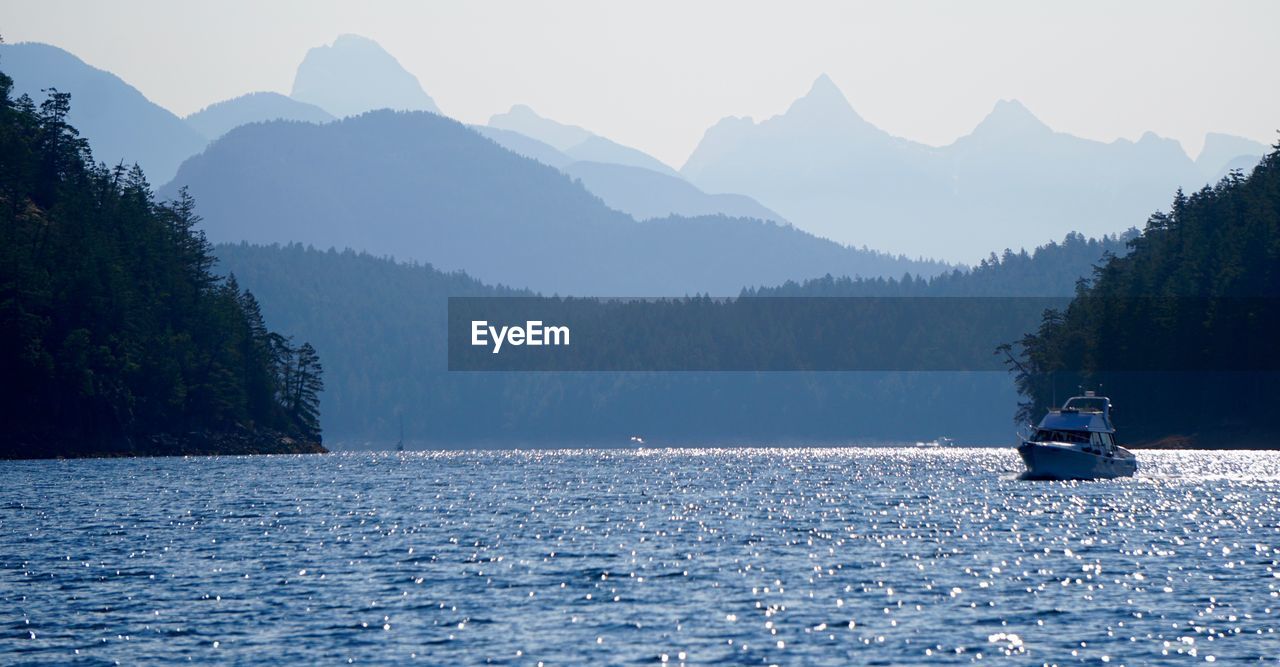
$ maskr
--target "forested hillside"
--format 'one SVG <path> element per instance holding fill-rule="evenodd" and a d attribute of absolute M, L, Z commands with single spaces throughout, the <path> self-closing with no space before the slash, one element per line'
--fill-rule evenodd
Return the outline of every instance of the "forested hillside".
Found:
<path fill-rule="evenodd" d="M 1082 284 L 1074 301 L 1064 312 L 1049 312 L 1038 331 L 1023 338 L 1015 366 L 1019 388 L 1026 398 L 1023 416 L 1038 417 L 1053 401 L 1079 385 L 1100 386 L 1118 402 L 1117 423 L 1123 434 L 1135 440 L 1177 442 L 1187 445 L 1280 446 L 1271 423 L 1280 395 L 1280 348 L 1275 343 L 1280 320 L 1280 150 L 1267 155 L 1248 177 L 1238 172 L 1187 197 L 1179 190 L 1168 213 L 1153 214 L 1128 255 L 1109 260 L 1090 284 Z"/>
<path fill-rule="evenodd" d="M 157 203 L 141 170 L 95 166 L 87 143 L 68 122 L 70 95 L 54 91 L 37 107 L 28 96 L 12 99 L 12 79 L 0 72 L 0 376 L 8 390 L 0 408 L 0 457 L 321 451 L 317 400 L 321 388 L 320 363 L 310 344 L 297 345 L 265 327 L 256 300 L 233 281 L 212 275 L 210 247 L 198 232 L 194 201 L 183 193 L 173 202 Z"/>
<path fill-rule="evenodd" d="M 655 442 L 847 442 L 853 439 L 909 440 L 947 434 L 973 442 L 1004 441 L 1011 432 L 1009 406 L 1017 400 L 1011 381 L 1004 372 L 712 373 L 472 373 L 447 371 L 446 313 L 448 296 L 501 296 L 528 293 L 482 284 L 464 275 L 352 252 L 320 251 L 296 245 L 277 247 L 230 244 L 216 246 L 220 272 L 233 273 L 259 296 L 269 323 L 306 336 L 325 357 L 329 388 L 323 397 L 324 424 L 332 440 L 353 447 L 367 441 L 386 446 L 397 439 L 401 420 L 409 443 L 444 445 L 533 442 L 624 444 L 637 433 Z M 935 295 L 1069 296 L 1071 287 L 1108 253 L 1124 249 L 1118 240 L 1092 241 L 1073 235 L 1030 253 L 1008 253 L 973 270 L 935 279 Z M 857 282 L 824 280 L 811 283 L 801 291 L 810 296 L 894 296 L 902 281 L 866 282 L 870 294 L 846 288 Z M 944 337 L 952 330 L 929 318 L 914 328 Z M 744 295 L 764 296 L 798 288 L 745 290 Z M 1027 325 L 1033 327 L 1038 310 L 1030 314 Z M 1006 339 L 991 336 L 991 347 Z M 929 282 L 911 278 L 910 286 Z"/>
<path fill-rule="evenodd" d="M 1019 297 L 1072 296 L 1079 280 L 1092 275 L 1094 268 L 1111 256 L 1125 255 L 1128 251 L 1127 243 L 1138 234 L 1135 228 L 1124 234 L 1092 239 L 1077 233 L 1069 233 L 1061 243 L 1050 242 L 1029 252 L 1024 249 L 1016 252 L 1007 249 L 999 256 L 993 253 L 970 270 L 957 269 L 931 277 L 906 274 L 899 278 L 825 277 L 797 283 L 789 282 L 777 287 L 763 287 L 744 290 L 743 296 L 784 296 L 829 297 L 834 296 Z"/>

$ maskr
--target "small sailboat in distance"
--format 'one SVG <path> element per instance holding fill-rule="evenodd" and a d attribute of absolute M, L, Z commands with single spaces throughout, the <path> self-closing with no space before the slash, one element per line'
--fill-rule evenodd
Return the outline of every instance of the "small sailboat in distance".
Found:
<path fill-rule="evenodd" d="M 399 424 L 400 430 L 399 435 L 399 439 L 397 443 L 396 450 L 398 452 L 404 452 L 404 436 L 403 419 L 403 415 L 400 415 Z"/>

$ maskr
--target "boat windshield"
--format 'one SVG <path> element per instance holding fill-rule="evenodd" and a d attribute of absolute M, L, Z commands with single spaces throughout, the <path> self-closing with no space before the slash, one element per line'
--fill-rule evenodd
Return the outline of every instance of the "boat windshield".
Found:
<path fill-rule="evenodd" d="M 1087 397 L 1074 397 L 1069 400 L 1064 407 L 1066 409 L 1073 409 L 1082 412 L 1096 412 L 1101 413 L 1106 412 L 1107 402 L 1107 398 L 1099 397 L 1085 396 Z"/>
<path fill-rule="evenodd" d="M 1061 430 L 1040 429 L 1034 434 L 1033 441 L 1039 442 L 1089 443 L 1091 439 L 1089 432 L 1067 431 Z"/>

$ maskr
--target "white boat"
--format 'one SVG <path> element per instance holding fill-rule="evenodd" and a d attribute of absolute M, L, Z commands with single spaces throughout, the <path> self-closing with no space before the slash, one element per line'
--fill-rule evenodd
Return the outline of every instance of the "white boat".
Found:
<path fill-rule="evenodd" d="M 935 448 L 939 447 L 950 446 L 954 444 L 954 440 L 945 436 L 941 436 L 931 441 L 917 441 L 915 444 L 916 447 L 925 448 Z"/>
<path fill-rule="evenodd" d="M 1117 444 L 1111 417 L 1111 401 L 1088 390 L 1085 395 L 1069 398 L 1060 409 L 1050 410 L 1032 434 L 1021 441 L 1018 451 L 1027 469 L 1021 478 L 1043 480 L 1081 480 L 1126 477 L 1134 475 L 1137 469 L 1137 461 L 1133 453 Z"/>

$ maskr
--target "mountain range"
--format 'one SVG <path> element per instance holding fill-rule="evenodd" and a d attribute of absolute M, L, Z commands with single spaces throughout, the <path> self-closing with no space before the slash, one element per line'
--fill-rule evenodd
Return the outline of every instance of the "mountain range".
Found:
<path fill-rule="evenodd" d="M 334 115 L 317 106 L 273 92 L 255 92 L 213 104 L 185 118 L 186 122 L 210 141 L 218 138 L 230 130 L 245 124 L 270 120 L 292 120 L 315 123 L 327 122 L 335 119 Z"/>
<path fill-rule="evenodd" d="M 140 163 L 150 177 L 157 184 L 168 182 L 182 161 L 201 150 L 207 142 L 204 136 L 176 115 L 150 101 L 140 92 L 113 74 L 90 66 L 62 49 L 39 43 L 14 44 L 0 44 L 0 68 L 14 79 L 14 98 L 26 94 L 38 103 L 46 98 L 44 89 L 53 88 L 72 95 L 72 106 L 68 119 L 91 143 L 95 159 L 111 165 Z"/>
<path fill-rule="evenodd" d="M 49 81 L 75 98 L 72 120 L 89 138 L 99 160 L 140 164 L 157 184 L 169 182 L 182 162 L 231 129 L 251 123 L 278 120 L 321 123 L 375 109 L 422 110 L 439 113 L 439 109 L 414 77 L 374 41 L 354 35 L 342 35 L 331 44 L 310 49 L 297 69 L 291 97 L 275 92 L 255 92 L 215 103 L 182 119 L 153 103 L 118 77 L 94 68 L 64 50 L 44 44 L 0 45 L 0 67 L 13 73 L 19 91 L 41 101 Z M 641 152 L 579 129 L 541 118 L 524 106 L 494 117 L 499 126 L 506 117 L 511 125 L 523 128 L 529 135 L 487 126 L 473 128 L 513 151 L 558 168 L 578 163 L 567 171 L 615 209 L 639 218 L 717 214 L 783 221 L 780 215 L 741 195 L 706 195 L 683 179 L 672 168 Z M 550 136 L 559 149 L 532 137 Z M 554 133 L 557 126 L 565 129 L 561 136 Z"/>
<path fill-rule="evenodd" d="M 489 127 L 515 132 L 547 144 L 574 160 L 610 163 L 638 167 L 677 177 L 677 172 L 665 164 L 637 149 L 619 144 L 577 126 L 566 125 L 540 116 L 526 105 L 515 105 L 507 112 L 490 117 Z"/>
<path fill-rule="evenodd" d="M 599 156 L 602 162 L 576 158 L 549 144 L 517 131 L 490 126 L 472 125 L 472 129 L 510 151 L 556 168 L 577 180 L 611 207 L 640 220 L 677 215 L 689 216 L 720 215 L 786 222 L 780 215 L 747 196 L 732 194 L 707 194 L 668 169 L 652 169 L 640 166 L 625 153 L 617 155 L 618 160 L 610 160 L 608 156 Z"/>
<path fill-rule="evenodd" d="M 870 276 L 937 273 L 949 267 L 844 246 L 776 222 L 719 216 L 665 217 L 640 222 L 609 207 L 576 181 L 556 169 L 507 150 L 464 125 L 432 113 L 381 110 L 320 125 L 290 121 L 255 123 L 232 130 L 187 162 L 159 196 L 173 198 L 184 185 L 196 199 L 206 233 L 213 242 L 304 243 L 321 247 L 352 248 L 406 260 L 427 261 L 444 270 L 463 270 L 484 281 L 564 294 L 661 296 L 699 293 L 736 294 L 744 285 L 777 283 L 827 274 Z"/>
<path fill-rule="evenodd" d="M 1053 131 L 1016 100 L 1004 100 L 969 134 L 944 147 L 932 147 L 888 134 L 862 118 L 829 76 L 822 76 L 782 114 L 760 121 L 730 116 L 708 130 L 680 173 L 707 192 L 738 192 L 752 197 L 803 229 L 838 241 L 967 262 L 997 247 L 1026 247 L 1073 229 L 1092 236 L 1119 232 L 1167 204 L 1175 188 L 1197 189 L 1219 178 L 1228 164 L 1252 166 L 1267 150 L 1261 143 L 1220 134 L 1209 135 L 1199 163 L 1190 159 L 1177 142 L 1148 133 L 1135 142 L 1121 139 L 1106 144 Z"/>
<path fill-rule="evenodd" d="M 786 223 L 845 245 L 970 264 L 994 249 L 1029 247 L 1074 229 L 1093 236 L 1119 232 L 1166 205 L 1174 188 L 1197 189 L 1235 169 L 1250 170 L 1267 148 L 1259 142 L 1211 132 L 1200 155 L 1193 161 L 1176 142 L 1148 133 L 1136 141 L 1097 142 L 1053 131 L 1017 100 L 1001 100 L 971 133 L 939 148 L 889 135 L 861 117 L 830 77 L 822 76 L 783 113 L 762 121 L 730 116 L 711 127 L 679 171 L 640 151 L 579 127 L 544 118 L 521 104 L 471 128 L 508 150 L 560 170 L 613 209 L 638 220 L 719 215 Z M 235 127 L 276 120 L 321 123 L 378 108 L 440 112 L 416 77 L 374 41 L 345 34 L 304 54 L 290 95 L 259 91 L 214 104 L 183 119 L 155 104 L 125 82 L 55 47 L 41 44 L 0 45 L 0 67 L 15 77 L 16 91 L 40 100 L 49 84 L 74 96 L 71 121 L 87 136 L 98 160 L 141 164 L 155 184 L 171 181 L 180 164 Z"/>

